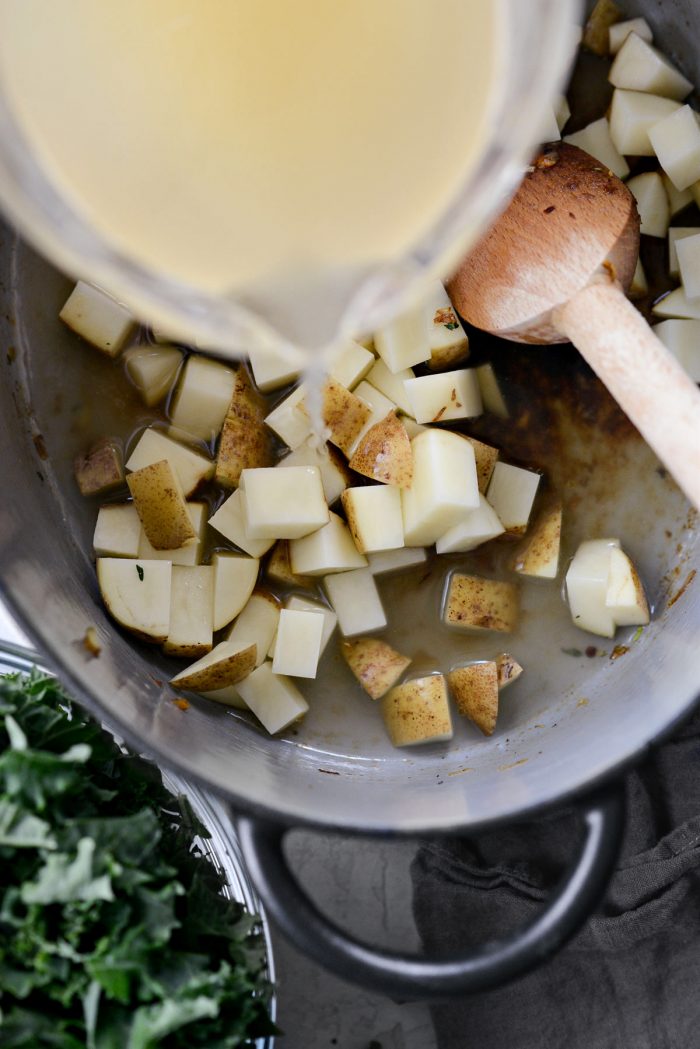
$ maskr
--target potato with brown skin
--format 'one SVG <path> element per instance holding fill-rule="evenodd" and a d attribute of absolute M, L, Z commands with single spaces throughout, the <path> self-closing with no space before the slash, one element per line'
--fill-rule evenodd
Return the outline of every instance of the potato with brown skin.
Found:
<path fill-rule="evenodd" d="M 499 450 L 472 437 L 462 435 L 472 446 L 474 450 L 479 491 L 485 495 L 496 463 L 499 457 Z"/>
<path fill-rule="evenodd" d="M 197 692 L 221 690 L 235 684 L 247 677 L 255 668 L 257 650 L 256 643 L 225 641 L 220 643 L 209 653 L 171 679 L 171 684 L 179 688 Z"/>
<path fill-rule="evenodd" d="M 596 54 L 603 57 L 609 55 L 609 31 L 611 26 L 622 20 L 623 12 L 613 0 L 597 0 L 584 28 L 582 39 L 582 46 Z"/>
<path fill-rule="evenodd" d="M 523 668 L 509 653 L 501 653 L 496 658 L 495 662 L 497 670 L 498 686 L 501 691 L 506 688 L 517 680 L 523 672 Z"/>
<path fill-rule="evenodd" d="M 551 503 L 542 511 L 526 539 L 516 553 L 513 564 L 514 571 L 523 575 L 546 579 L 555 579 L 558 573 L 562 524 L 562 505 L 557 501 Z"/>
<path fill-rule="evenodd" d="M 324 387 L 322 397 L 322 419 L 330 432 L 328 440 L 340 449 L 347 456 L 357 437 L 370 418 L 372 410 L 361 399 L 334 380 L 329 378 Z"/>
<path fill-rule="evenodd" d="M 393 745 L 398 747 L 451 740 L 453 732 L 446 681 L 442 673 L 415 679 L 393 688 L 381 699 L 381 709 L 386 728 Z"/>
<path fill-rule="evenodd" d="M 455 572 L 450 579 L 443 615 L 444 620 L 447 625 L 463 630 L 486 630 L 510 633 L 516 628 L 519 611 L 519 597 L 517 585 L 511 583 L 462 574 Z"/>
<path fill-rule="evenodd" d="M 496 662 L 488 661 L 457 668 L 448 673 L 447 680 L 459 713 L 473 722 L 485 736 L 491 736 L 495 728 L 498 714 L 498 672 Z"/>
<path fill-rule="evenodd" d="M 303 589 L 308 589 L 313 585 L 309 577 L 294 573 L 291 566 L 289 540 L 279 540 L 271 550 L 266 567 L 266 574 L 270 579 L 287 586 L 293 586 Z"/>
<path fill-rule="evenodd" d="M 378 482 L 402 488 L 410 488 L 413 480 L 413 454 L 409 437 L 403 424 L 393 410 L 382 420 L 369 429 L 360 442 L 349 463 L 351 469 Z"/>
<path fill-rule="evenodd" d="M 77 458 L 74 463 L 74 474 L 82 496 L 90 496 L 110 491 L 123 483 L 125 478 L 122 453 L 120 445 L 114 440 L 106 438 L 93 445 L 85 455 Z"/>
<path fill-rule="evenodd" d="M 215 480 L 224 487 L 233 488 L 239 484 L 242 469 L 274 466 L 273 440 L 269 429 L 264 423 L 266 408 L 261 398 L 254 388 L 245 368 L 241 366 L 237 370 L 233 393 L 221 433 L 216 463 Z"/>
<path fill-rule="evenodd" d="M 362 687 L 372 699 L 377 700 L 381 698 L 393 687 L 410 664 L 412 659 L 399 653 L 385 642 L 375 638 L 366 637 L 341 642 L 341 651 L 350 669 Z"/>
<path fill-rule="evenodd" d="M 131 473 L 126 480 L 146 536 L 155 550 L 175 550 L 197 539 L 180 484 L 170 463 L 164 459 Z"/>

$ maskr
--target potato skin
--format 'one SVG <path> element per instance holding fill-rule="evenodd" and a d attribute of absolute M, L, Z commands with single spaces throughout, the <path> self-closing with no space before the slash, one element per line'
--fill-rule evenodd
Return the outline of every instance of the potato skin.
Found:
<path fill-rule="evenodd" d="M 126 479 L 146 536 L 155 550 L 175 550 L 197 539 L 179 482 L 168 460 L 164 459 L 131 473 Z"/>
<path fill-rule="evenodd" d="M 96 444 L 83 456 L 76 458 L 74 465 L 74 475 L 82 496 L 90 496 L 102 493 L 116 488 L 124 482 L 123 456 L 120 447 L 116 441 L 109 439 L 104 439 Z"/>
<path fill-rule="evenodd" d="M 519 606 L 518 587 L 513 583 L 454 573 L 450 580 L 446 597 L 443 618 L 447 625 L 464 630 L 488 630 L 510 633 L 515 629 L 518 620 Z"/>
<path fill-rule="evenodd" d="M 374 701 L 382 698 L 388 690 L 394 686 L 399 678 L 411 663 L 411 659 L 398 652 L 385 642 L 375 638 L 366 637 L 342 641 L 341 651 L 350 669 L 364 690 Z"/>
<path fill-rule="evenodd" d="M 451 738 L 453 731 L 448 699 L 447 687 L 444 675 L 438 674 L 409 681 L 392 689 L 381 701 L 381 709 L 386 728 L 393 745 L 399 747 L 441 741 Z"/>
<path fill-rule="evenodd" d="M 413 480 L 413 452 L 408 434 L 403 424 L 393 410 L 365 434 L 349 463 L 351 469 L 376 481 L 402 488 L 410 488 Z"/>

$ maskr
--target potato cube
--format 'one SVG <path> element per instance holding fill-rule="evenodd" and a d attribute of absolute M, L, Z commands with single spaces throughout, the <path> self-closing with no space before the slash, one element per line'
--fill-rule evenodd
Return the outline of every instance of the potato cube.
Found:
<path fill-rule="evenodd" d="M 506 401 L 492 365 L 488 363 L 475 368 L 478 381 L 479 389 L 484 409 L 501 418 L 505 419 L 509 417 L 509 413 Z"/>
<path fill-rule="evenodd" d="M 365 378 L 375 363 L 375 355 L 357 342 L 350 341 L 334 352 L 329 365 L 329 375 L 342 386 L 351 391 L 361 380 Z"/>
<path fill-rule="evenodd" d="M 285 470 L 266 468 L 244 470 L 241 475 L 240 489 L 243 494 L 244 519 L 247 535 L 254 539 L 296 539 L 312 533 L 329 521 L 329 512 L 325 499 L 319 469 L 315 467 L 292 467 Z"/>
<path fill-rule="evenodd" d="M 668 269 L 669 275 L 675 278 L 680 278 L 680 270 L 676 246 L 679 240 L 695 236 L 700 235 L 700 228 L 696 227 L 671 227 L 668 231 Z"/>
<path fill-rule="evenodd" d="M 618 89 L 614 91 L 610 111 L 610 134 L 614 145 L 620 154 L 639 156 L 654 156 L 654 150 L 649 137 L 649 130 L 659 121 L 680 108 L 680 103 L 665 98 L 636 91 L 628 91 Z"/>
<path fill-rule="evenodd" d="M 621 549 L 612 547 L 610 551 L 610 567 L 605 600 L 606 608 L 610 610 L 617 626 L 634 626 L 647 625 L 650 620 L 649 607 L 642 583 L 636 568 L 630 559 Z"/>
<path fill-rule="evenodd" d="M 443 609 L 443 618 L 446 624 L 461 630 L 474 631 L 488 630 L 509 633 L 516 628 L 519 611 L 519 599 L 517 586 L 511 583 L 462 574 L 455 571 L 450 578 Z"/>
<path fill-rule="evenodd" d="M 281 607 L 279 600 L 269 592 L 262 590 L 255 590 L 227 634 L 227 640 L 239 642 L 254 642 L 257 648 L 255 660 L 255 666 L 262 665 L 277 632 Z"/>
<path fill-rule="evenodd" d="M 496 663 L 491 660 L 453 669 L 447 676 L 448 684 L 460 714 L 472 721 L 484 735 L 491 736 L 495 729 L 497 720 L 499 699 L 498 674 Z"/>
<path fill-rule="evenodd" d="M 326 503 L 330 506 L 339 498 L 341 494 L 352 482 L 352 475 L 347 464 L 338 451 L 330 445 L 324 444 L 318 445 L 314 437 L 310 437 L 296 449 L 292 451 L 277 463 L 277 468 L 286 468 L 294 466 L 315 466 L 319 469 Z"/>
<path fill-rule="evenodd" d="M 265 573 L 268 578 L 285 586 L 293 586 L 307 589 L 313 585 L 310 578 L 294 573 L 291 566 L 290 540 L 279 540 L 273 547 L 265 568 Z"/>
<path fill-rule="evenodd" d="M 437 423 L 478 416 L 482 413 L 483 408 L 476 369 L 463 369 L 410 379 L 405 382 L 405 388 L 413 409 L 412 414 L 418 423 Z"/>
<path fill-rule="evenodd" d="M 681 277 L 686 296 L 691 300 L 697 300 L 700 296 L 700 230 L 697 235 L 681 239 L 677 244 L 676 248 Z"/>
<path fill-rule="evenodd" d="M 306 389 L 302 384 L 285 397 L 265 418 L 265 424 L 292 450 L 300 446 L 311 435 L 312 429 L 311 421 L 303 405 Z"/>
<path fill-rule="evenodd" d="M 653 44 L 653 33 L 647 21 L 642 16 L 617 23 L 609 28 L 609 53 L 613 56 L 617 54 L 629 36 L 633 32 L 641 39 L 649 44 Z"/>
<path fill-rule="evenodd" d="M 431 357 L 430 341 L 429 317 L 423 305 L 414 308 L 391 321 L 374 335 L 375 350 L 384 361 L 390 371 L 395 373 L 422 363 Z"/>
<path fill-rule="evenodd" d="M 367 637 L 341 643 L 341 651 L 350 669 L 364 690 L 372 699 L 377 700 L 386 694 L 396 683 L 410 664 L 412 659 L 400 654 L 385 642 L 375 638 Z"/>
<path fill-rule="evenodd" d="M 638 259 L 628 293 L 630 299 L 635 300 L 643 297 L 647 295 L 649 291 L 649 287 L 645 272 L 640 258 Z"/>
<path fill-rule="evenodd" d="M 401 420 L 391 410 L 384 419 L 370 428 L 361 439 L 349 463 L 351 469 L 380 483 L 401 488 L 411 487 L 413 479 L 413 452 L 408 434 Z"/>
<path fill-rule="evenodd" d="M 478 508 L 466 511 L 462 519 L 436 541 L 436 550 L 438 554 L 470 551 L 504 533 L 505 530 L 497 515 L 484 496 L 480 494 Z"/>
<path fill-rule="evenodd" d="M 401 491 L 404 522 L 405 545 L 422 546 L 435 542 L 462 518 L 465 511 L 479 507 L 479 496 L 474 449 L 469 442 L 449 431 L 434 429 L 421 434 L 412 441 L 414 460 L 413 487 Z"/>
<path fill-rule="evenodd" d="M 624 179 L 630 174 L 630 168 L 624 158 L 618 151 L 612 141 L 609 122 L 605 116 L 588 125 L 578 132 L 565 136 L 564 141 L 585 151 L 598 160 L 608 169 L 620 178 Z"/>
<path fill-rule="evenodd" d="M 693 89 L 693 84 L 677 70 L 667 57 L 638 35 L 633 32 L 627 36 L 614 61 L 609 73 L 609 80 L 617 88 L 645 92 L 679 101 L 687 97 Z"/>
<path fill-rule="evenodd" d="M 692 186 L 682 191 L 676 189 L 667 174 L 662 173 L 662 179 L 667 195 L 669 199 L 670 213 L 672 217 L 683 210 L 693 202 Z"/>
<path fill-rule="evenodd" d="M 273 466 L 273 439 L 269 429 L 264 423 L 265 405 L 253 387 L 247 372 L 243 367 L 238 367 L 233 391 L 221 433 L 218 450 L 215 477 L 217 483 L 227 487 L 235 487 L 239 484 L 241 471 L 245 469 Z"/>
<path fill-rule="evenodd" d="M 427 314 L 428 324 L 430 355 L 428 366 L 433 371 L 439 371 L 453 367 L 469 357 L 469 342 L 465 331 L 442 283 L 436 280 L 431 283 L 427 291 L 424 302 L 424 308 Z"/>
<path fill-rule="evenodd" d="M 619 6 L 612 0 L 597 0 L 585 25 L 582 37 L 582 46 L 600 56 L 607 56 L 609 49 L 609 33 L 610 27 L 623 19 L 623 14 Z"/>
<path fill-rule="evenodd" d="M 502 653 L 497 656 L 495 661 L 497 669 L 498 681 L 498 686 L 500 691 L 506 688 L 517 680 L 523 672 L 523 667 L 508 653 Z"/>
<path fill-rule="evenodd" d="M 254 539 L 249 536 L 246 525 L 243 503 L 243 492 L 237 488 L 219 507 L 213 516 L 209 519 L 209 524 L 235 545 L 252 557 L 260 559 L 274 544 L 274 539 Z"/>
<path fill-rule="evenodd" d="M 305 365 L 303 353 L 290 345 L 286 346 L 272 345 L 268 346 L 250 346 L 248 353 L 251 368 L 256 385 L 261 392 L 268 393 L 282 388 L 289 385 L 297 380 Z"/>
<path fill-rule="evenodd" d="M 453 737 L 453 730 L 446 682 L 443 675 L 437 674 L 416 679 L 394 687 L 381 701 L 382 716 L 392 744 L 397 747 L 448 741 Z"/>
<path fill-rule="evenodd" d="M 360 435 L 367 427 L 372 417 L 371 407 L 361 399 L 360 390 L 367 383 L 361 382 L 353 394 L 333 379 L 329 379 L 325 384 L 322 395 L 322 418 L 329 431 L 328 440 L 347 455 L 351 454 Z"/>
<path fill-rule="evenodd" d="M 310 535 L 290 542 L 290 556 L 292 571 L 296 574 L 311 576 L 317 576 L 357 569 L 367 566 L 367 560 L 357 549 L 349 529 L 343 520 L 336 514 L 331 512 L 327 524 Z"/>
<path fill-rule="evenodd" d="M 363 425 L 354 438 L 344 450 L 349 458 L 353 456 L 366 435 L 373 427 L 386 418 L 389 413 L 397 411 L 397 405 L 364 379 L 356 388 L 355 395 L 362 400 L 364 406 L 370 410 Z"/>
<path fill-rule="evenodd" d="M 124 354 L 124 361 L 128 377 L 136 387 L 146 405 L 150 407 L 160 403 L 171 389 L 183 360 L 183 352 L 173 346 L 148 344 L 133 347 Z"/>
<path fill-rule="evenodd" d="M 83 456 L 77 458 L 74 463 L 74 475 L 82 496 L 90 496 L 107 492 L 121 485 L 124 481 L 124 472 L 121 449 L 118 443 L 110 439 L 105 439 L 96 444 Z"/>
<path fill-rule="evenodd" d="M 651 310 L 656 317 L 700 320 L 700 300 L 691 300 L 687 297 L 684 287 L 679 287 L 655 303 Z"/>
<path fill-rule="evenodd" d="M 77 334 L 109 357 L 116 357 L 125 346 L 135 327 L 135 320 L 125 306 L 100 289 L 79 280 L 59 314 L 60 319 Z"/>
<path fill-rule="evenodd" d="M 194 541 L 178 548 L 158 550 L 152 546 L 143 529 L 141 531 L 137 557 L 155 560 L 168 560 L 175 565 L 189 566 L 198 565 L 202 559 L 202 551 L 206 529 L 208 505 L 199 501 L 186 504 L 190 521 L 196 537 Z"/>
<path fill-rule="evenodd" d="M 170 622 L 170 601 L 172 566 L 168 561 L 146 561 L 117 558 L 97 558 L 97 577 L 101 595 L 106 608 L 114 620 L 141 639 L 152 642 L 163 642 L 168 635 Z"/>
<path fill-rule="evenodd" d="M 253 592 L 258 575 L 260 561 L 256 558 L 218 551 L 212 556 L 213 586 L 213 628 L 215 632 L 229 624 L 245 607 Z"/>
<path fill-rule="evenodd" d="M 407 431 L 410 440 L 422 433 L 425 432 L 431 428 L 421 424 L 417 424 L 410 416 L 401 416 L 401 421 Z"/>
<path fill-rule="evenodd" d="M 405 380 L 415 378 L 413 370 L 409 368 L 393 373 L 389 370 L 383 360 L 377 358 L 367 376 L 367 383 L 386 397 L 404 414 L 412 416 L 412 407 L 404 385 Z"/>
<path fill-rule="evenodd" d="M 367 567 L 339 574 L 327 575 L 324 579 L 324 586 L 331 604 L 338 617 L 338 623 L 342 634 L 347 637 L 380 630 L 386 627 L 387 621 L 378 591 L 371 570 Z"/>
<path fill-rule="evenodd" d="M 555 579 L 558 573 L 561 540 L 562 508 L 560 503 L 555 503 L 545 509 L 535 524 L 530 535 L 515 555 L 514 570 L 522 575 L 546 579 Z"/>
<path fill-rule="evenodd" d="M 236 371 L 220 362 L 202 356 L 192 355 L 188 359 L 182 372 L 170 411 L 170 416 L 173 424 L 196 437 L 207 442 L 213 440 L 221 430 L 233 392 L 236 379 Z"/>
<path fill-rule="evenodd" d="M 273 673 L 287 675 L 293 677 L 316 678 L 320 656 L 323 628 L 323 617 L 314 612 L 294 609 L 282 608 L 280 615 L 276 639 L 274 644 Z"/>
<path fill-rule="evenodd" d="M 341 497 L 349 527 L 357 549 L 364 554 L 370 552 L 400 548 L 404 545 L 403 523 L 400 491 L 396 488 L 383 485 L 348 488 Z"/>
<path fill-rule="evenodd" d="M 630 179 L 626 184 L 636 199 L 641 222 L 640 227 L 640 232 L 645 235 L 657 237 L 666 237 L 670 220 L 670 211 L 668 201 L 660 175 L 656 172 L 646 172 Z"/>
<path fill-rule="evenodd" d="M 464 435 L 465 439 L 471 444 L 475 454 L 475 460 L 479 492 L 485 494 L 487 490 L 497 461 L 499 457 L 499 453 L 498 449 L 484 443 L 475 438 Z"/>
<path fill-rule="evenodd" d="M 487 492 L 487 498 L 504 527 L 511 535 L 520 535 L 525 533 L 541 477 L 539 473 L 497 461 Z"/>
<path fill-rule="evenodd" d="M 619 547 L 619 539 L 600 539 L 586 541 L 580 544 L 567 572 L 566 579 L 566 592 L 573 623 L 581 629 L 605 637 L 614 637 L 616 626 L 611 610 L 605 606 L 610 571 L 611 549 Z"/>
<path fill-rule="evenodd" d="M 171 684 L 178 688 L 197 692 L 208 691 L 217 691 L 239 683 L 254 671 L 256 653 L 254 644 L 229 640 L 221 642 L 207 654 L 171 679 Z"/>
<path fill-rule="evenodd" d="M 656 335 L 673 354 L 694 382 L 700 383 L 700 320 L 676 319 L 669 319 L 657 324 L 653 330 Z"/>
<path fill-rule="evenodd" d="M 394 550 L 372 553 L 368 556 L 369 568 L 374 576 L 382 575 L 404 570 L 423 564 L 427 561 L 427 553 L 424 548 L 416 547 L 406 547 Z"/>
<path fill-rule="evenodd" d="M 144 431 L 126 464 L 128 470 L 135 471 L 164 459 L 168 460 L 178 478 L 185 496 L 189 497 L 202 482 L 211 478 L 214 473 L 215 464 L 204 456 L 174 440 L 154 428 L 149 428 Z"/>
<path fill-rule="evenodd" d="M 197 658 L 212 650 L 213 642 L 214 573 L 212 566 L 174 566 L 172 572 L 170 622 L 168 636 L 163 646 L 163 652 L 176 657 Z"/>
<path fill-rule="evenodd" d="M 287 677 L 275 674 L 272 669 L 272 665 L 269 661 L 262 664 L 239 685 L 239 692 L 248 707 L 271 735 L 281 732 L 302 717 L 308 712 L 308 704 L 297 688 Z"/>
<path fill-rule="evenodd" d="M 141 523 L 133 503 L 103 505 L 99 510 L 93 537 L 93 548 L 96 556 L 135 558 L 139 555 L 139 541 L 141 533 Z"/>
<path fill-rule="evenodd" d="M 170 463 L 165 459 L 134 472 L 127 477 L 127 482 L 146 537 L 154 548 L 160 550 L 176 549 L 194 541 L 196 536 L 180 484 Z"/>
<path fill-rule="evenodd" d="M 197 694 L 226 706 L 239 710 L 248 711 L 247 705 L 240 695 L 237 685 L 232 685 L 225 688 L 211 691 L 201 691 Z"/>
<path fill-rule="evenodd" d="M 687 104 L 653 125 L 649 131 L 649 138 L 661 166 L 675 187 L 681 191 L 693 185 L 700 177 L 700 129 L 696 114 Z"/>
<path fill-rule="evenodd" d="M 322 655 L 337 626 L 337 615 L 327 605 L 292 594 L 285 602 L 285 606 L 288 610 L 309 612 L 320 616 L 323 620 L 323 625 L 321 639 L 320 654 Z"/>

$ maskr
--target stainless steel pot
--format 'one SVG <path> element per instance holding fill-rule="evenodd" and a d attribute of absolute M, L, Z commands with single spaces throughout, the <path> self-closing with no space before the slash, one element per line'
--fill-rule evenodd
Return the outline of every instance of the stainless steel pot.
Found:
<path fill-rule="evenodd" d="M 620 659 L 606 647 L 604 658 L 571 657 L 561 649 L 588 643 L 567 624 L 564 609 L 556 623 L 538 622 L 538 597 L 533 590 L 519 646 L 529 671 L 512 704 L 506 703 L 498 734 L 486 742 L 463 728 L 449 747 L 410 752 L 391 751 L 380 730 L 368 730 L 366 709 L 319 685 L 312 698 L 314 720 L 305 735 L 274 741 L 235 714 L 201 700 L 184 713 L 173 705 L 153 652 L 118 632 L 102 610 L 90 557 L 91 524 L 71 479 L 71 459 L 90 433 L 119 432 L 126 408 L 107 394 L 107 369 L 58 325 L 56 317 L 70 284 L 5 230 L 1 237 L 0 488 L 0 573 L 6 598 L 22 624 L 75 695 L 135 745 L 229 799 L 238 814 L 242 846 L 267 909 L 295 941 L 329 968 L 397 996 L 446 995 L 486 987 L 535 965 L 576 930 L 599 898 L 614 862 L 623 820 L 617 775 L 690 711 L 700 685 L 700 584 L 693 575 L 700 565 L 695 518 L 647 450 L 626 431 L 591 426 L 581 411 L 580 427 L 567 437 L 577 469 L 566 482 L 578 487 L 568 528 L 571 543 L 587 535 L 619 534 L 640 564 L 656 607 L 653 623 Z M 538 809 L 574 800 L 584 818 L 584 844 L 571 872 L 535 926 L 467 957 L 430 961 L 389 954 L 358 943 L 325 921 L 288 872 L 280 844 L 287 828 L 301 824 L 351 833 L 394 835 L 460 834 L 495 821 L 515 820 Z M 662 44 L 679 59 L 686 73 L 700 84 L 696 3 L 629 3 L 630 14 L 645 13 Z M 95 625 L 104 647 L 99 659 L 90 658 L 80 642 L 88 625 Z M 541 350 L 544 369 L 546 356 L 567 350 Z"/>

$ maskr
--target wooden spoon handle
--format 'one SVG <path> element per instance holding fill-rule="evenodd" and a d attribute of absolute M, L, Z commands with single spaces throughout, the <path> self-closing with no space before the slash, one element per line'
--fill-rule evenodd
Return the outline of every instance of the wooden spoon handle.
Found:
<path fill-rule="evenodd" d="M 619 283 L 601 277 L 573 296 L 567 304 L 554 310 L 553 320 L 558 330 L 571 340 L 603 382 L 693 504 L 700 509 L 700 390 L 684 371 L 676 359 L 658 338 L 638 311 L 627 299 Z"/>

